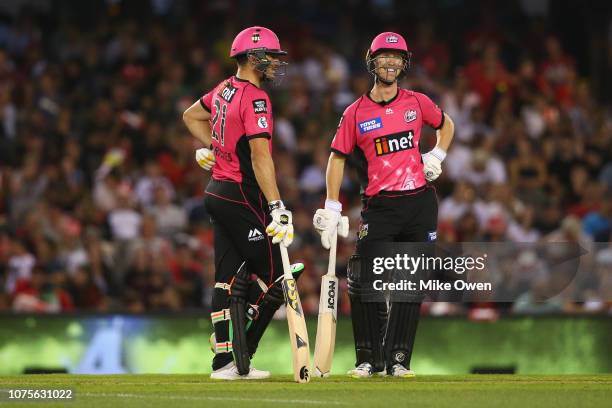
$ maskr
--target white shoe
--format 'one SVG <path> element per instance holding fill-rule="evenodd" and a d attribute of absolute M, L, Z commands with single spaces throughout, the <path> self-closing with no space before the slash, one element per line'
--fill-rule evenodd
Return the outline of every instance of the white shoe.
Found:
<path fill-rule="evenodd" d="M 234 362 L 232 361 L 225 366 L 219 369 L 212 372 L 210 376 L 211 379 L 226 380 L 254 380 L 265 379 L 270 377 L 270 372 L 256 369 L 251 366 L 249 373 L 245 375 L 240 375 Z"/>
<path fill-rule="evenodd" d="M 262 379 L 266 379 L 270 377 L 271 373 L 268 371 L 263 370 L 259 370 L 251 366 L 250 371 L 246 376 L 246 379 L 253 379 L 257 380 Z"/>
<path fill-rule="evenodd" d="M 391 371 L 391 375 L 394 377 L 408 378 L 412 378 L 416 376 L 416 374 L 411 370 L 406 368 L 400 364 L 396 364 L 392 367 Z"/>
<path fill-rule="evenodd" d="M 365 378 L 372 377 L 373 373 L 373 369 L 371 364 L 366 362 L 365 362 L 353 369 L 348 371 L 347 374 L 354 378 Z"/>

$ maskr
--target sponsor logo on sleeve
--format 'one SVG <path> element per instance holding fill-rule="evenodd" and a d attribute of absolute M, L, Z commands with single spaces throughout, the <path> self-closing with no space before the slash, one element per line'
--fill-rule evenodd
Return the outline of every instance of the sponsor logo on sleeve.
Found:
<path fill-rule="evenodd" d="M 404 116 L 406 122 L 411 122 L 417 119 L 417 112 L 414 110 L 410 110 L 406 111 Z"/>
<path fill-rule="evenodd" d="M 258 99 L 252 101 L 253 106 L 255 115 L 256 114 L 266 114 L 268 113 L 267 108 L 267 104 L 265 99 Z"/>
<path fill-rule="evenodd" d="M 378 118 L 369 119 L 358 124 L 359 128 L 361 134 L 364 134 L 374 130 L 379 129 L 383 127 L 382 121 L 380 117 L 376 117 Z"/>
<path fill-rule="evenodd" d="M 427 238 L 429 242 L 432 242 L 437 240 L 437 231 L 430 231 L 429 233 L 428 231 L 428 236 Z"/>
<path fill-rule="evenodd" d="M 237 91 L 237 88 L 233 87 L 229 82 L 225 84 L 225 85 L 220 91 L 218 94 L 221 98 L 228 102 L 231 102 Z"/>
<path fill-rule="evenodd" d="M 258 126 L 263 129 L 267 129 L 268 128 L 268 124 L 266 119 L 267 118 L 263 116 L 259 118 L 257 122 Z"/>

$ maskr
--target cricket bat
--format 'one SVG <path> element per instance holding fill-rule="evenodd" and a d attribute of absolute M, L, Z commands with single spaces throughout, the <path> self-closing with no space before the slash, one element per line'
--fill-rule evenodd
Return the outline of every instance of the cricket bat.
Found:
<path fill-rule="evenodd" d="M 334 234 L 331 238 L 328 268 L 327 274 L 322 277 L 317 329 L 315 345 L 314 361 L 315 375 L 321 377 L 325 377 L 329 376 L 331 369 L 335 344 L 337 320 L 337 304 L 339 288 L 338 283 L 338 279 L 335 274 L 336 262 L 337 234 Z"/>
<path fill-rule="evenodd" d="M 280 244 L 280 248 L 283 266 L 284 278 L 282 284 L 286 307 L 286 312 L 289 330 L 290 343 L 292 348 L 293 362 L 294 380 L 299 383 L 308 383 L 310 380 L 310 355 L 307 330 L 303 311 L 295 279 L 292 274 L 288 256 L 287 248 Z"/>

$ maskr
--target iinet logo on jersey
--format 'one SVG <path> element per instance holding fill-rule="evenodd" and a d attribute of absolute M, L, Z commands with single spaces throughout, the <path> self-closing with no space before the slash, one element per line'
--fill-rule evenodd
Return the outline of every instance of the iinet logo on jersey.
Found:
<path fill-rule="evenodd" d="M 227 102 L 231 102 L 233 98 L 237 91 L 237 88 L 236 88 L 232 86 L 227 81 L 224 88 L 217 94 Z"/>
<path fill-rule="evenodd" d="M 414 135 L 412 130 L 407 132 L 405 132 L 379 137 L 374 139 L 376 155 L 380 156 L 414 148 L 413 139 Z"/>
<path fill-rule="evenodd" d="M 248 240 L 249 242 L 253 242 L 261 240 L 264 238 L 264 235 L 256 228 L 250 230 L 248 236 Z"/>

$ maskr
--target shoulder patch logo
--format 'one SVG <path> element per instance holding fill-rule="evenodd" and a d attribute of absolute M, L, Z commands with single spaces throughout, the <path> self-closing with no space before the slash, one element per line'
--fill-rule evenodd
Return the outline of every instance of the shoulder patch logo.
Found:
<path fill-rule="evenodd" d="M 255 115 L 256 114 L 263 114 L 261 113 L 267 114 L 267 104 L 265 99 L 257 99 L 252 101 L 253 106 Z"/>
<path fill-rule="evenodd" d="M 382 121 L 380 117 L 376 117 L 378 118 L 369 119 L 358 124 L 361 135 L 369 132 L 383 127 Z"/>
<path fill-rule="evenodd" d="M 257 122 L 258 126 L 263 129 L 267 129 L 268 128 L 268 124 L 266 118 L 263 116 L 259 118 Z"/>
<path fill-rule="evenodd" d="M 251 40 L 252 38 L 253 43 L 256 43 L 260 41 L 260 35 L 259 33 L 255 33 L 253 34 Z"/>
<path fill-rule="evenodd" d="M 407 112 L 406 110 L 404 117 L 406 122 L 411 122 L 417 119 L 417 112 L 414 110 L 408 110 Z"/>
<path fill-rule="evenodd" d="M 237 91 L 237 88 L 236 88 L 229 84 L 229 82 L 225 84 L 225 86 L 219 91 L 218 95 L 227 102 L 231 102 Z"/>

